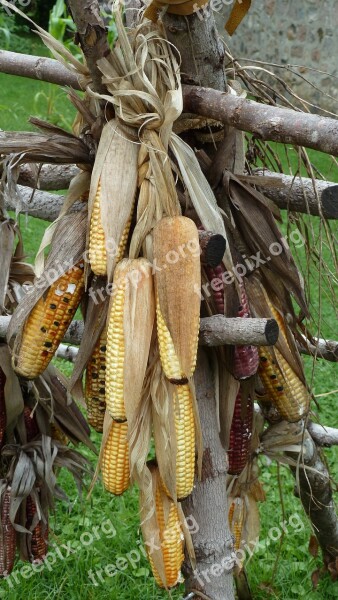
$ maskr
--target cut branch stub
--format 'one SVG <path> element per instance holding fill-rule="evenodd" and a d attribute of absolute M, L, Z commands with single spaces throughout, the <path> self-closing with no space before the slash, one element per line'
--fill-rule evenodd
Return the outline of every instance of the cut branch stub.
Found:
<path fill-rule="evenodd" d="M 277 322 L 273 319 L 251 318 L 244 319 L 240 318 L 227 318 L 221 315 L 214 315 L 214 316 L 201 319 L 200 330 L 200 344 L 207 346 L 218 346 L 227 344 L 238 345 L 251 345 L 260 346 L 273 345 L 278 341 L 279 328 Z"/>

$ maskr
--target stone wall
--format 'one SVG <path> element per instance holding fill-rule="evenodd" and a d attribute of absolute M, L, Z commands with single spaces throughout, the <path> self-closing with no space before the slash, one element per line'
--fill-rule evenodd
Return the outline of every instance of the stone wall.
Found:
<path fill-rule="evenodd" d="M 232 6 L 228 0 L 223 0 L 222 9 L 215 13 L 218 28 L 224 37 L 233 55 L 238 58 L 244 57 L 286 65 L 300 65 L 299 73 L 308 79 L 321 90 L 335 98 L 335 100 L 325 97 L 317 90 L 293 76 L 284 69 L 274 69 L 292 85 L 295 92 L 311 102 L 338 114 L 338 0 L 252 0 L 251 9 L 231 39 L 223 29 Z M 336 76 L 336 80 L 324 73 L 313 72 L 310 68 L 314 68 Z"/>

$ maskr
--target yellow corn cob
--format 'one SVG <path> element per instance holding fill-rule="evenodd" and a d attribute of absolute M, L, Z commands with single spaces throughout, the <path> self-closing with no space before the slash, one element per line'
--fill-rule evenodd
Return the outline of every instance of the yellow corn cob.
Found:
<path fill-rule="evenodd" d="M 129 460 L 129 447 L 127 439 L 127 431 L 128 427 L 126 422 L 120 423 L 113 421 L 111 427 L 108 438 L 103 450 L 101 466 L 103 481 L 106 490 L 115 495 L 121 495 L 129 486 L 130 475 Z"/>
<path fill-rule="evenodd" d="M 242 535 L 244 520 L 244 509 L 243 502 L 242 498 L 239 497 L 234 499 L 230 505 L 229 512 L 229 522 L 230 530 L 233 536 L 234 540 L 234 551 L 240 550 L 241 545 Z"/>
<path fill-rule="evenodd" d="M 162 580 L 154 564 L 151 553 L 148 554 L 149 560 L 156 583 L 161 587 L 173 587 L 178 583 L 181 567 L 184 559 L 183 546 L 183 537 L 177 507 L 174 502 L 165 498 L 165 492 L 159 480 L 158 481 L 155 499 L 156 513 L 156 517 L 159 530 L 159 535 L 164 564 L 166 581 Z M 171 503 L 168 514 L 166 519 L 164 508 L 164 500 Z"/>
<path fill-rule="evenodd" d="M 278 360 L 279 368 L 270 351 L 265 347 L 259 347 L 260 364 L 258 372 L 271 402 L 275 405 L 282 417 L 289 422 L 294 422 L 302 418 L 307 411 L 309 406 L 309 396 L 308 392 L 303 384 L 288 364 L 281 353 L 275 348 L 275 353 Z"/>
<path fill-rule="evenodd" d="M 176 462 L 176 482 L 177 498 L 182 500 L 190 494 L 193 488 L 195 469 L 195 430 L 193 408 L 191 393 L 189 385 L 175 386 L 174 391 L 175 426 L 177 447 Z"/>
<path fill-rule="evenodd" d="M 65 433 L 58 427 L 53 423 L 52 422 L 51 429 L 51 436 L 53 440 L 55 440 L 61 444 L 65 446 L 69 444 L 69 440 Z"/>
<path fill-rule="evenodd" d="M 200 289 L 201 280 L 200 263 L 200 257 L 196 251 L 199 247 L 198 231 L 193 221 L 187 217 L 178 216 L 164 218 L 159 221 L 154 229 L 153 237 L 154 241 L 153 247 L 154 259 L 163 267 L 155 272 L 157 315 L 157 329 L 161 361 L 166 377 L 174 384 L 185 384 L 194 372 L 196 364 L 198 342 L 200 311 L 200 299 L 196 291 Z M 195 248 L 194 252 L 188 251 L 191 246 Z"/>
<path fill-rule="evenodd" d="M 89 258 L 92 270 L 97 275 L 104 276 L 107 272 L 107 257 L 105 233 L 102 225 L 101 214 L 101 183 L 99 182 L 93 206 L 90 223 L 89 246 Z M 123 258 L 128 238 L 132 217 L 132 211 L 126 224 L 117 250 L 116 263 L 117 263 Z"/>
<path fill-rule="evenodd" d="M 85 388 L 85 398 L 87 409 L 87 416 L 89 424 L 98 432 L 102 433 L 104 417 L 106 407 L 105 398 L 106 357 L 107 332 L 104 329 L 94 349 L 93 353 L 87 365 L 86 371 Z"/>
<path fill-rule="evenodd" d="M 157 333 L 159 345 L 160 357 L 163 370 L 167 378 L 173 383 L 177 383 L 185 384 L 188 380 L 182 371 L 180 367 L 178 358 L 176 354 L 171 335 L 166 325 L 161 312 L 158 297 L 157 295 L 156 309 L 157 327 Z"/>
<path fill-rule="evenodd" d="M 27 319 L 23 329 L 21 343 L 16 360 L 15 371 L 20 375 L 30 379 L 38 377 L 46 368 L 53 357 L 74 315 L 80 302 L 84 288 L 84 265 L 81 261 L 52 284 L 44 296 L 38 300 Z"/>
<path fill-rule="evenodd" d="M 123 328 L 124 316 L 124 303 L 126 284 L 126 279 L 122 276 L 120 284 L 113 299 L 112 306 L 109 317 L 107 336 L 106 369 L 106 403 L 109 413 L 114 420 L 122 422 L 126 420 L 124 397 L 124 332 Z"/>
<path fill-rule="evenodd" d="M 93 272 L 97 275 L 102 276 L 106 275 L 107 269 L 107 263 L 106 244 L 105 235 L 101 219 L 101 203 L 100 199 L 101 195 L 101 183 L 99 182 L 94 201 L 90 222 L 89 247 L 89 258 Z"/>

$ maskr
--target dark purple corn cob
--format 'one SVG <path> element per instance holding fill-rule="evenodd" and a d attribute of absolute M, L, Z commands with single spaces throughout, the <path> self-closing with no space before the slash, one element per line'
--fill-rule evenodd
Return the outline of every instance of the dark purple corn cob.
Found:
<path fill-rule="evenodd" d="M 251 398 L 249 395 L 246 401 L 246 405 L 242 407 L 242 400 L 241 391 L 239 391 L 236 398 L 233 417 L 230 432 L 230 437 L 228 455 L 229 463 L 228 474 L 240 474 L 248 461 L 250 448 L 250 443 L 252 435 L 253 419 L 253 403 Z"/>
<path fill-rule="evenodd" d="M 259 364 L 259 356 L 257 347 L 251 345 L 247 346 L 235 346 L 234 351 L 234 357 L 233 374 L 236 379 L 246 379 L 254 375 L 257 371 Z M 244 285 L 243 283 L 240 284 L 241 294 L 241 305 L 237 317 L 246 318 L 250 317 L 250 311 L 247 297 Z"/>
<path fill-rule="evenodd" d="M 1 499 L 1 512 L 0 510 L 1 520 L 0 545 L 0 577 L 5 577 L 9 575 L 13 569 L 16 551 L 16 533 L 11 522 L 9 517 L 10 509 L 10 502 L 11 490 L 8 486 Z"/>

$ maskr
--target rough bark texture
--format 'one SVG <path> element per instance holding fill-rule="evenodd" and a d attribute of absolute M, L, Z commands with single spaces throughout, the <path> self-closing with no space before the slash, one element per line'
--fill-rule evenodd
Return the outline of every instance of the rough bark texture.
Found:
<path fill-rule="evenodd" d="M 228 318 L 221 315 L 215 315 L 201 319 L 200 330 L 200 344 L 207 346 L 218 346 L 226 344 L 243 345 L 253 345 L 258 346 L 273 345 L 278 341 L 279 329 L 277 322 L 273 319 L 251 318 L 244 319 L 242 318 Z"/>
<path fill-rule="evenodd" d="M 34 217 L 42 219 L 46 221 L 53 221 L 58 217 L 64 201 L 65 200 L 65 196 L 49 193 L 44 191 L 36 190 L 23 186 L 18 186 L 19 191 L 21 198 L 20 211 Z M 16 210 L 18 206 L 15 199 L 7 196 L 5 202 L 5 206 L 7 210 Z M 71 212 L 75 212 L 80 210 L 83 208 L 84 204 L 80 202 L 76 202 L 72 207 Z"/>
<path fill-rule="evenodd" d="M 190 112 L 221 121 L 243 131 L 250 131 L 259 139 L 295 144 L 318 150 L 336 156 L 338 155 L 338 120 L 306 113 L 298 112 L 288 109 L 265 105 L 211 89 L 199 88 L 195 86 L 183 86 L 184 108 Z"/>
<path fill-rule="evenodd" d="M 68 70 L 60 63 L 54 59 L 32 56 L 24 54 L 2 50 L 0 50 L 0 72 L 6 73 L 12 75 L 16 75 L 69 87 L 80 90 L 81 88 L 77 75 Z"/>
<path fill-rule="evenodd" d="M 0 155 L 8 155 L 14 153 L 24 153 L 23 162 L 46 163 L 46 160 L 51 163 L 56 164 L 67 164 L 82 163 L 87 164 L 93 162 L 88 147 L 78 138 L 69 134 L 62 135 L 61 133 L 50 135 L 32 132 L 12 132 L 0 131 Z"/>
<path fill-rule="evenodd" d="M 197 567 L 195 571 L 185 562 L 186 591 L 198 590 L 202 592 L 213 600 L 230 600 L 234 599 L 233 582 L 230 556 L 232 548 L 232 538 L 228 527 L 226 483 L 227 463 L 226 453 L 222 446 L 217 432 L 216 407 L 213 379 L 206 353 L 200 349 L 195 377 L 196 390 L 204 444 L 204 449 L 201 481 L 196 483 L 193 493 L 183 504 L 183 509 L 186 516 L 193 515 L 199 527 L 198 532 L 194 534 L 193 539 L 197 562 Z"/>
<path fill-rule="evenodd" d="M 306 433 L 304 439 L 303 454 L 300 458 L 299 469 L 291 468 L 296 480 L 296 494 L 299 496 L 305 511 L 309 518 L 313 526 L 314 532 L 322 549 L 325 564 L 327 565 L 334 561 L 338 556 L 338 522 L 329 474 L 316 446 L 309 433 Z M 290 453 L 296 460 L 299 457 Z M 311 470 L 305 468 L 311 466 Z"/>
<path fill-rule="evenodd" d="M 315 180 L 316 189 L 318 197 L 315 192 L 312 179 L 308 178 L 294 177 L 265 170 L 256 169 L 253 176 L 254 177 L 246 176 L 245 181 L 254 183 L 259 187 L 260 191 L 275 202 L 279 208 L 318 216 L 321 214 L 328 219 L 338 219 L 338 185 L 332 182 L 319 180 Z"/>
<path fill-rule="evenodd" d="M 34 169 L 32 169 L 30 164 L 21 165 L 18 181 L 19 184 L 35 188 L 36 187 L 41 190 L 48 191 L 52 191 L 68 189 L 70 182 L 81 170 L 75 165 L 64 165 L 60 166 L 51 164 L 46 164 L 42 166 L 37 176 Z"/>
<path fill-rule="evenodd" d="M 93 86 L 96 91 L 105 93 L 106 89 L 101 80 L 102 75 L 97 66 L 97 60 L 108 54 L 110 50 L 107 38 L 107 34 L 104 22 L 100 15 L 100 8 L 97 1 L 90 0 L 68 0 L 67 4 L 72 17 L 77 27 L 77 35 L 86 59 L 87 64 L 93 80 Z"/>

